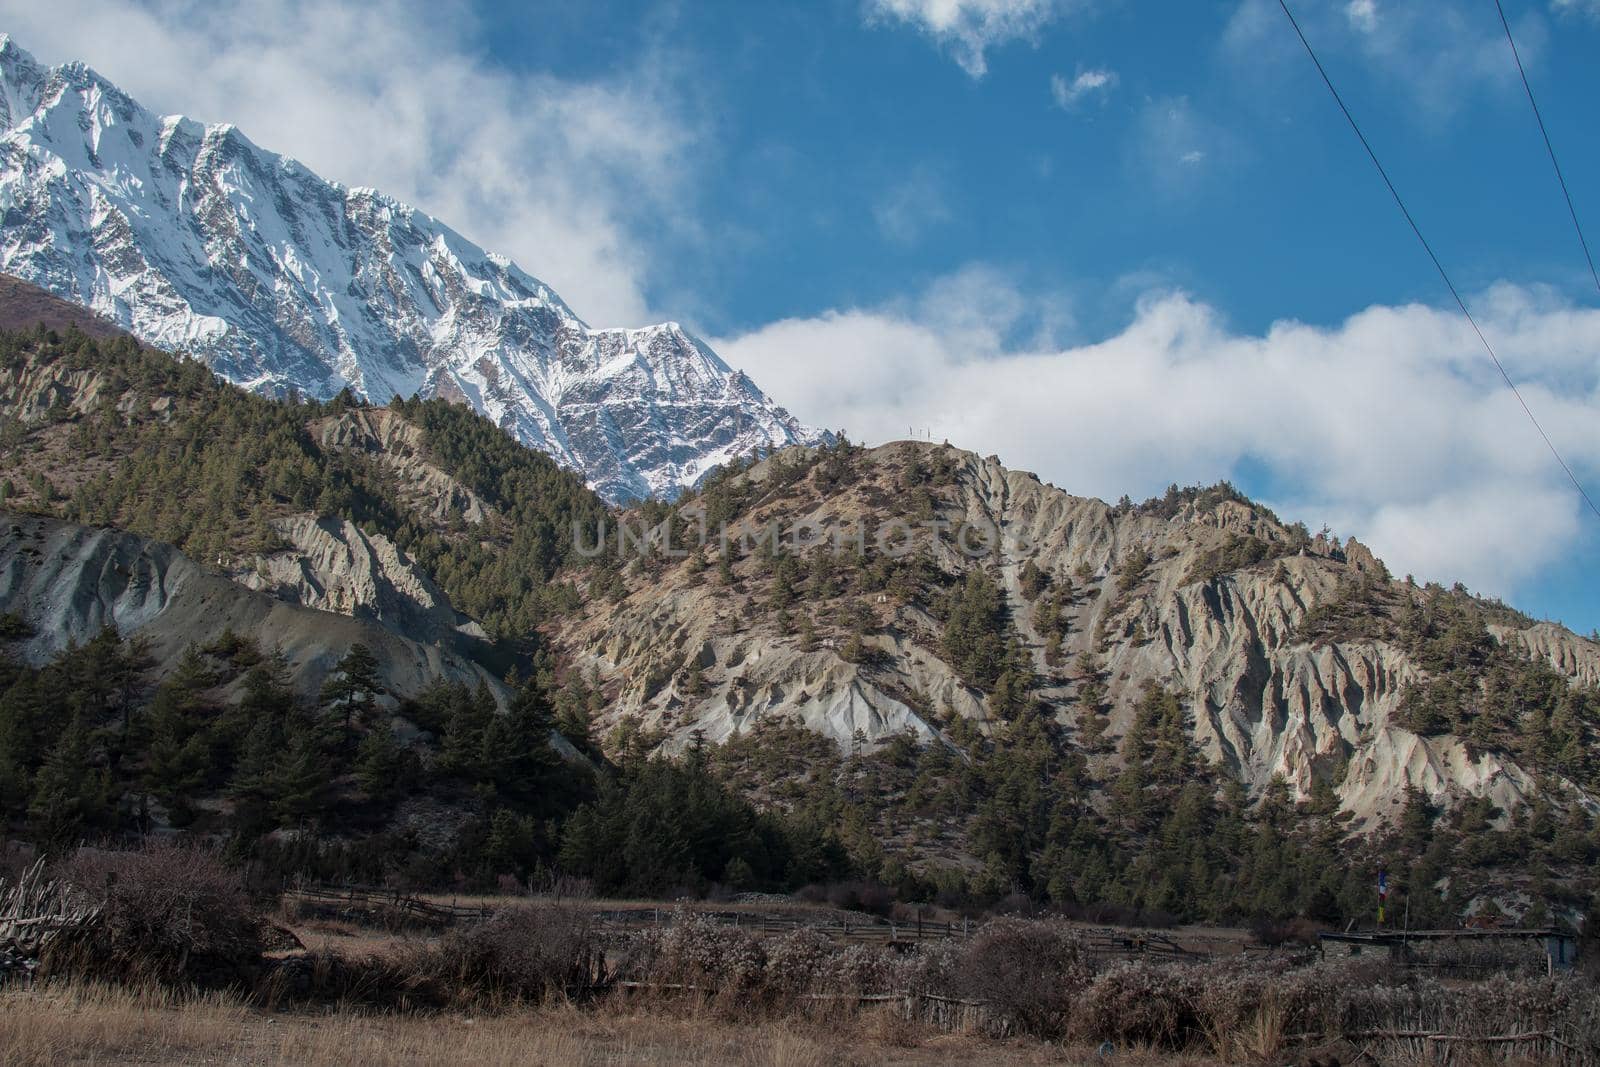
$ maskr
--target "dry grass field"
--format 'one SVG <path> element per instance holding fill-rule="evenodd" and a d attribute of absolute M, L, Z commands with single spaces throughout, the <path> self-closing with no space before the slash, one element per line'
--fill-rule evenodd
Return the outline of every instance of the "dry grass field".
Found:
<path fill-rule="evenodd" d="M 596 1011 L 562 1005 L 492 1016 L 364 1014 L 342 1008 L 325 1014 L 263 1012 L 224 994 L 184 998 L 159 990 L 140 991 L 88 984 L 70 984 L 29 992 L 0 992 L 0 1065 L 7 1067 L 60 1067 L 67 1064 L 248 1064 L 329 1067 L 443 1064 L 597 1067 L 604 1065 L 744 1065 L 751 1067 L 828 1067 L 857 1064 L 901 1067 L 978 1062 L 1005 1067 L 1051 1064 L 1110 1063 L 1132 1067 L 1174 1067 L 1215 1063 L 1208 1058 L 1126 1050 L 1108 1059 L 1093 1050 L 1029 1040 L 1004 1041 L 919 1031 L 891 1013 L 754 1026 L 736 1023 L 708 1006 L 678 1003 L 657 1008 L 615 1006 Z"/>

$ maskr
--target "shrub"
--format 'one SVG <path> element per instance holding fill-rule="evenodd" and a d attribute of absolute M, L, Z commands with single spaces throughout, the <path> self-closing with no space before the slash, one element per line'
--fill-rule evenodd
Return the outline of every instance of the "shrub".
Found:
<path fill-rule="evenodd" d="M 433 1008 L 500 1009 L 584 993 L 603 975 L 604 954 L 586 911 L 559 905 L 503 907 L 481 923 L 454 931 L 433 942 L 413 942 L 386 953 L 354 958 L 326 952 L 284 962 L 265 995 L 269 1002 L 282 998 L 346 1002 L 389 1009 Z"/>
<path fill-rule="evenodd" d="M 1108 967 L 1074 1003 L 1070 1023 L 1070 1033 L 1084 1040 L 1155 1045 L 1164 1048 L 1182 1048 L 1201 1030 L 1195 1008 L 1201 982 L 1191 968 L 1172 966 L 1162 967 L 1140 962 L 1123 962 Z"/>
<path fill-rule="evenodd" d="M 712 992 L 753 988 L 759 985 L 765 974 L 767 961 L 763 943 L 746 930 L 721 924 L 705 916 L 679 909 L 674 912 L 671 924 L 663 929 L 646 931 L 632 945 L 630 969 L 642 980 L 664 984 L 689 986 Z"/>
<path fill-rule="evenodd" d="M 986 924 L 965 950 L 953 969 L 958 988 L 967 997 L 986 1000 L 995 1010 L 1010 1018 L 1020 1030 L 1048 1038 L 1059 1037 L 1065 1032 L 1074 1000 L 1089 985 L 1091 972 L 1084 959 L 1081 939 L 1069 928 L 1051 922 L 1004 917 Z"/>
<path fill-rule="evenodd" d="M 820 931 L 806 927 L 797 928 L 769 941 L 766 947 L 765 981 L 769 988 L 779 993 L 800 994 L 820 989 L 838 950 L 833 941 Z"/>
<path fill-rule="evenodd" d="M 486 921 L 449 935 L 439 943 L 437 954 L 449 977 L 469 998 L 539 1002 L 558 995 L 586 988 L 593 980 L 600 949 L 587 913 L 580 909 L 555 905 L 506 907 L 497 911 Z"/>
<path fill-rule="evenodd" d="M 155 843 L 133 852 L 80 848 L 57 865 L 54 876 L 70 885 L 78 898 L 101 907 L 101 919 L 87 937 L 68 947 L 49 966 L 94 979 L 131 981 L 144 980 L 212 986 L 234 985 L 252 978 L 263 951 L 262 919 L 247 893 L 241 874 L 225 865 L 216 853 L 193 846 Z"/>

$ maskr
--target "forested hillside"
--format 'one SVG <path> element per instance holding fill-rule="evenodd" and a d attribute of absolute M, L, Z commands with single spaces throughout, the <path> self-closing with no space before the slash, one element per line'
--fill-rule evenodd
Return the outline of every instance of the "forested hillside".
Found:
<path fill-rule="evenodd" d="M 857 896 L 983 904 L 1011 898 L 1096 913 L 1226 920 L 1304 915 L 1332 922 L 1366 913 L 1374 867 L 1388 866 L 1420 921 L 1445 921 L 1471 907 L 1504 907 L 1534 917 L 1584 906 L 1600 851 L 1593 811 L 1600 658 L 1590 642 L 1459 590 L 1395 580 L 1363 546 L 1285 523 L 1229 486 L 1173 490 L 1143 504 L 1082 500 L 954 448 L 905 443 L 868 450 L 844 440 L 731 465 L 675 504 L 646 503 L 621 519 L 672 536 L 618 546 L 617 519 L 579 480 L 469 411 L 438 401 L 272 401 L 219 382 L 201 365 L 67 327 L 0 335 L 0 486 L 5 506 L 173 543 L 214 577 L 471 654 L 507 687 L 450 679 L 386 686 L 385 652 L 343 644 L 310 692 L 290 686 L 281 650 L 228 630 L 154 659 L 136 630 L 102 633 L 45 661 L 26 618 L 9 616 L 0 700 L 0 797 L 9 831 L 40 846 L 168 828 L 224 842 L 261 871 L 431 886 L 577 876 L 608 892 L 650 894 L 851 883 Z M 960 543 L 974 522 L 994 530 L 996 544 L 976 555 Z M 885 522 L 911 531 L 911 551 L 889 551 L 877 534 Z M 576 551 L 573 523 L 587 548 L 605 520 L 613 534 L 597 558 Z M 767 535 L 774 527 L 822 532 L 806 544 Z"/>
<path fill-rule="evenodd" d="M 142 348 L 130 338 L 96 340 L 80 332 L 35 331 L 0 335 L 0 364 L 5 376 L 0 442 L 0 505 L 35 510 L 87 524 L 114 526 L 172 544 L 203 563 L 272 551 L 279 543 L 272 520 L 299 513 L 341 517 L 392 541 L 435 579 L 457 607 L 499 636 L 525 636 L 545 614 L 571 600 L 547 581 L 567 555 L 573 519 L 593 525 L 607 509 L 580 481 L 541 454 L 522 447 L 476 414 L 443 401 L 395 401 L 387 411 L 416 428 L 426 458 L 487 503 L 493 513 L 471 525 L 460 514 L 432 515 L 408 503 L 405 487 L 379 456 L 322 445 L 316 427 L 362 406 L 346 394 L 326 403 L 277 401 L 250 394 L 219 380 L 203 365 Z"/>
<path fill-rule="evenodd" d="M 749 795 L 839 830 L 857 864 L 889 882 L 991 898 L 1015 893 L 1069 907 L 1104 903 L 1211 919 L 1257 914 L 1359 915 L 1379 864 L 1406 884 L 1417 914 L 1442 921 L 1470 906 L 1578 907 L 1594 889 L 1600 660 L 1594 643 L 1458 589 L 1394 579 L 1363 545 L 1289 525 L 1227 485 L 1178 489 L 1141 504 L 1085 501 L 951 447 L 904 443 L 868 450 L 843 442 L 728 470 L 694 497 L 636 513 L 640 524 L 668 523 L 691 546 L 702 524 L 733 531 L 676 559 L 657 552 L 624 569 L 602 561 L 576 579 L 592 594 L 582 614 L 555 622 L 557 644 L 592 684 L 614 694 L 604 717 L 614 746 L 640 742 L 678 751 L 702 737 L 725 743 L 715 757 Z M 961 528 L 981 524 L 998 535 L 988 551 L 964 551 Z M 876 539 L 895 522 L 915 533 L 909 551 Z"/>

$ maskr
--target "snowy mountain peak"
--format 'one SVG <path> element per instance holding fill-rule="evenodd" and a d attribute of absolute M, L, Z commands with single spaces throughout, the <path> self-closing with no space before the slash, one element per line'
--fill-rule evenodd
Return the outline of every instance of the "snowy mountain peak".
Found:
<path fill-rule="evenodd" d="M 93 309 L 153 345 L 189 353 L 232 381 L 267 393 L 330 397 L 346 387 L 380 403 L 395 395 L 439 395 L 467 403 L 525 442 L 584 472 L 593 487 L 613 501 L 674 492 L 738 454 L 819 439 L 675 321 L 638 329 L 592 329 L 542 282 L 426 214 L 368 187 L 347 187 L 322 179 L 297 161 L 259 148 L 233 126 L 154 115 L 82 63 L 45 69 L 7 35 L 0 39 L 0 269 Z"/>

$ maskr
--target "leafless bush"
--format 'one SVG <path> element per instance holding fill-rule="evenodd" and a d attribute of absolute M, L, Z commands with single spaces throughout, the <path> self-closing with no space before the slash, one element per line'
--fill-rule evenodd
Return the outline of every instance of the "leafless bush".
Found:
<path fill-rule="evenodd" d="M 769 941 L 766 947 L 766 985 L 780 994 L 800 994 L 820 989 L 838 950 L 833 941 L 815 929 L 799 927 Z"/>
<path fill-rule="evenodd" d="M 353 958 L 323 951 L 285 962 L 264 989 L 263 999 L 271 1004 L 286 1000 L 352 1003 L 391 1009 L 429 1008 L 498 1009 L 543 1002 L 588 991 L 602 974 L 604 953 L 587 914 L 580 909 L 543 905 L 504 908 L 483 922 L 451 932 L 436 941 L 411 943 L 385 953 Z"/>
<path fill-rule="evenodd" d="M 451 990 L 452 999 L 470 1003 L 501 1002 L 540 1002 L 588 987 L 594 978 L 600 950 L 587 914 L 579 909 L 546 905 L 503 908 L 484 922 L 451 933 L 432 945 L 419 946 L 400 954 L 396 962 L 415 971 L 423 979 Z"/>
<path fill-rule="evenodd" d="M 1413 942 L 1406 947 L 1412 960 L 1444 977 L 1465 978 L 1487 978 L 1499 974 L 1537 977 L 1546 974 L 1547 962 L 1544 946 L 1538 941 L 1531 939 L 1502 939 L 1429 942 Z"/>
<path fill-rule="evenodd" d="M 1121 1044 L 1134 1043 L 1181 1049 L 1202 1032 L 1196 1008 L 1202 981 L 1191 967 L 1183 965 L 1154 965 L 1143 962 L 1122 962 L 1107 968 L 1074 1002 L 1068 1027 L 1073 1035 L 1089 1041 L 1111 1040 Z"/>
<path fill-rule="evenodd" d="M 34 850 L 18 842 L 0 841 L 0 878 L 14 884 L 36 861 L 37 857 Z"/>
<path fill-rule="evenodd" d="M 1092 973 L 1085 961 L 1081 937 L 1060 923 L 1007 917 L 986 924 L 961 955 L 952 972 L 957 991 L 967 997 L 984 1000 L 1023 1031 L 1050 1039 L 1063 1034 L 1074 1001 L 1090 983 Z"/>
<path fill-rule="evenodd" d="M 854 944 L 845 947 L 828 959 L 821 981 L 821 988 L 834 994 L 879 995 L 906 992 L 916 966 L 911 957 L 892 952 L 878 946 Z"/>
<path fill-rule="evenodd" d="M 91 934 L 47 961 L 47 969 L 103 980 L 180 982 L 208 986 L 240 984 L 254 979 L 263 948 L 262 919 L 245 889 L 242 876 L 208 849 L 156 842 L 134 852 L 82 848 L 65 858 L 54 870 L 55 877 L 72 886 L 76 898 L 101 906 L 101 917 Z"/>
<path fill-rule="evenodd" d="M 860 911 L 876 915 L 888 915 L 894 901 L 893 891 L 880 883 L 863 881 L 851 881 L 829 885 L 826 889 L 826 901 L 836 907 Z"/>
<path fill-rule="evenodd" d="M 674 912 L 671 923 L 663 928 L 645 931 L 630 942 L 625 958 L 625 967 L 636 979 L 661 984 L 688 986 L 710 992 L 739 989 L 752 990 L 761 986 L 766 970 L 766 953 L 762 941 L 743 929 L 720 924 L 712 919 L 680 908 Z"/>

